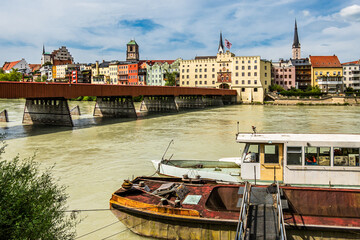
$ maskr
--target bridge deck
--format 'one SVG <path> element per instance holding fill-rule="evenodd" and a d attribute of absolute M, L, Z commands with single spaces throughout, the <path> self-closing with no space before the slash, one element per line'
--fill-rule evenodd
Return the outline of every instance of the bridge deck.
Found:
<path fill-rule="evenodd" d="M 62 98 L 69 99 L 76 98 L 80 96 L 102 96 L 106 97 L 115 96 L 133 96 L 131 97 L 144 96 L 194 96 L 198 95 L 203 96 L 236 96 L 237 94 L 236 90 L 230 90 L 210 88 L 171 87 L 169 86 L 142 86 L 120 85 L 107 85 L 85 84 L 54 83 L 36 83 L 14 82 L 0 82 L 0 98 Z"/>

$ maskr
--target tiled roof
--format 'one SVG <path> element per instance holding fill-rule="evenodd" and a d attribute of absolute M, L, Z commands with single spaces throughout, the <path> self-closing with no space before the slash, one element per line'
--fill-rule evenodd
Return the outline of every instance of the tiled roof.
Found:
<path fill-rule="evenodd" d="M 324 68 L 329 67 L 342 67 L 342 66 L 337 56 L 333 55 L 335 56 L 309 56 L 312 67 L 320 67 Z"/>
<path fill-rule="evenodd" d="M 18 60 L 20 61 L 9 62 L 5 62 L 2 68 L 5 72 L 6 71 L 10 70 L 17 64 L 22 60 Z"/>
<path fill-rule="evenodd" d="M 342 65 L 346 65 L 355 64 L 360 64 L 360 60 L 355 61 L 342 63 Z"/>
<path fill-rule="evenodd" d="M 215 59 L 218 57 L 216 56 L 197 56 L 196 55 L 195 60 L 202 59 Z"/>
<path fill-rule="evenodd" d="M 131 40 L 127 45 L 137 45 L 137 44 L 135 40 Z"/>
<path fill-rule="evenodd" d="M 162 64 L 166 62 L 169 64 L 171 64 L 175 62 L 175 60 L 146 60 L 145 62 L 150 65 L 152 65 L 156 63 L 160 63 Z"/>
<path fill-rule="evenodd" d="M 32 72 L 39 70 L 41 68 L 41 64 L 29 64 L 29 68 L 30 68 Z"/>

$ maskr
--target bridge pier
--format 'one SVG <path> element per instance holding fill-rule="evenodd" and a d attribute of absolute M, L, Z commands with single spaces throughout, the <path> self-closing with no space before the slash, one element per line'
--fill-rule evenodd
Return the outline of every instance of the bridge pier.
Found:
<path fill-rule="evenodd" d="M 5 111 L 0 112 L 0 122 L 9 122 L 8 117 L 8 115 L 7 110 L 3 110 Z"/>
<path fill-rule="evenodd" d="M 132 97 L 128 96 L 124 97 L 97 97 L 96 103 L 93 115 L 96 116 L 108 117 L 119 118 L 123 117 L 128 118 L 135 118 L 137 117 L 135 108 L 133 102 Z"/>
<path fill-rule="evenodd" d="M 142 103 L 141 104 L 140 111 L 146 111 L 150 113 L 153 112 L 177 112 L 178 110 L 175 101 L 175 97 L 173 96 L 146 96 L 148 97 L 144 97 L 144 99 Z"/>
<path fill-rule="evenodd" d="M 203 100 L 205 104 L 206 107 L 218 106 L 220 107 L 224 105 L 223 102 L 222 97 L 220 96 L 207 96 L 203 98 Z"/>
<path fill-rule="evenodd" d="M 176 97 L 175 101 L 178 107 L 178 110 L 185 109 L 200 109 L 205 108 L 205 104 L 203 101 L 203 100 L 202 96 L 178 96 L 180 97 Z"/>
<path fill-rule="evenodd" d="M 72 128 L 73 124 L 68 105 L 67 100 L 63 98 L 28 98 L 26 100 L 23 118 L 23 123 L 28 124 L 45 125 L 68 126 Z"/>

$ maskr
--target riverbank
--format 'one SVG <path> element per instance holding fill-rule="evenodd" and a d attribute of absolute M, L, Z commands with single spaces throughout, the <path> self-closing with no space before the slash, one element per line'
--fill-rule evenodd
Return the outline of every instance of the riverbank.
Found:
<path fill-rule="evenodd" d="M 317 98 L 313 97 L 306 98 L 294 97 L 283 97 L 269 101 L 264 101 L 265 106 L 266 105 L 333 105 L 339 105 L 344 106 L 348 105 L 355 106 L 360 105 L 360 98 L 358 97 L 333 96 L 324 96 L 326 97 L 321 97 Z"/>

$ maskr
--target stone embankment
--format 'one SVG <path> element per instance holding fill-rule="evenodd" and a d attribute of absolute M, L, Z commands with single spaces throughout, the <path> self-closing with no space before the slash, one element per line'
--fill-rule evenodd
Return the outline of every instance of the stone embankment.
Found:
<path fill-rule="evenodd" d="M 282 97 L 280 96 L 275 98 L 271 97 L 272 101 L 267 101 L 263 102 L 266 104 L 281 105 L 360 105 L 360 97 L 352 96 L 351 97 L 347 96 L 323 96 L 318 98 L 314 97 L 301 98 L 299 97 Z"/>

